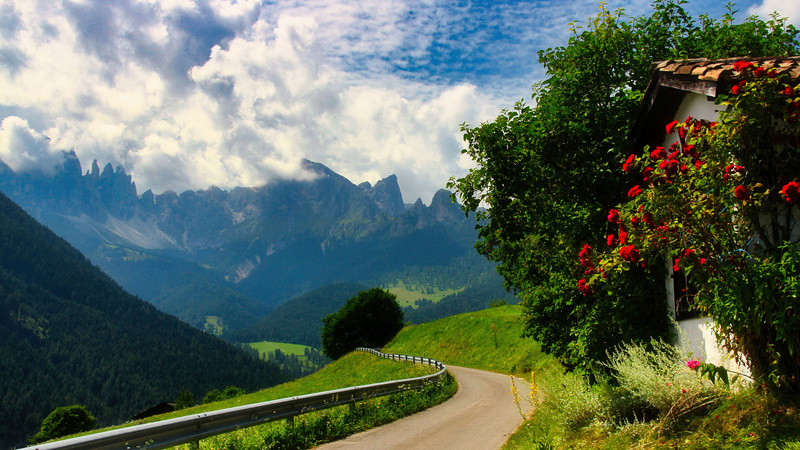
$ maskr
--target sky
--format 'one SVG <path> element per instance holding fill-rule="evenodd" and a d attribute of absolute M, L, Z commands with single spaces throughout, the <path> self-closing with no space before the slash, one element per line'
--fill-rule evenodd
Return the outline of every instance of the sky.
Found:
<path fill-rule="evenodd" d="M 65 150 L 74 150 L 86 171 L 92 160 L 123 166 L 137 184 L 138 193 L 242 186 L 259 186 L 276 179 L 309 177 L 301 168 L 303 158 L 323 164 L 357 184 L 396 174 L 406 203 L 421 199 L 427 204 L 448 179 L 465 175 L 473 163 L 463 155 L 460 124 L 479 125 L 522 100 L 530 103 L 531 85 L 545 77 L 537 58 L 538 50 L 567 44 L 570 21 L 581 23 L 598 14 L 597 0 L 525 1 L 347 0 L 271 1 L 235 0 L 0 0 L 0 159 L 16 171 L 55 172 Z M 735 3 L 739 20 L 753 13 L 765 18 L 776 10 L 800 28 L 800 2 L 781 0 L 748 0 Z M 650 0 L 608 0 L 607 9 L 623 8 L 628 17 L 649 14 Z M 724 1 L 694 0 L 684 6 L 695 17 L 705 12 L 718 19 L 724 12 Z"/>

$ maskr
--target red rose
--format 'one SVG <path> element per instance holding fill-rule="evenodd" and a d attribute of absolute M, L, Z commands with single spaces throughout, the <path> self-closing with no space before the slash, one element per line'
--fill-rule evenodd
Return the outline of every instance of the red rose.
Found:
<path fill-rule="evenodd" d="M 623 164 L 623 171 L 627 173 L 631 171 L 635 156 L 634 154 L 631 154 Z"/>
<path fill-rule="evenodd" d="M 611 246 L 615 246 L 617 243 L 617 239 L 615 235 L 613 234 L 609 234 L 607 237 L 607 245 Z"/>
<path fill-rule="evenodd" d="M 653 227 L 655 226 L 654 218 L 652 213 L 650 212 L 645 212 L 642 217 L 646 225 L 652 228 Z"/>
<path fill-rule="evenodd" d="M 794 91 L 792 87 L 788 86 L 787 85 L 783 91 L 782 90 L 783 95 L 787 96 L 788 97 L 794 97 Z"/>
<path fill-rule="evenodd" d="M 733 95 L 737 95 L 739 94 L 741 90 L 740 86 L 736 85 L 731 88 L 731 92 Z"/>
<path fill-rule="evenodd" d="M 741 60 L 734 63 L 734 70 L 740 72 L 753 67 L 753 63 L 749 61 L 743 61 Z"/>
<path fill-rule="evenodd" d="M 623 259 L 623 260 L 636 263 L 639 259 L 640 255 L 638 250 L 632 245 L 625 245 L 620 250 L 620 255 Z"/>
<path fill-rule="evenodd" d="M 640 218 L 636 216 L 632 216 L 631 219 L 631 225 L 635 228 L 637 228 L 639 224 L 640 220 Z"/>
<path fill-rule="evenodd" d="M 582 294 L 586 296 L 590 296 L 592 293 L 592 289 L 590 285 L 588 285 L 585 279 L 580 279 L 578 282 L 578 287 Z"/>
<path fill-rule="evenodd" d="M 666 133 L 671 135 L 677 125 L 678 124 L 677 120 L 674 121 L 666 125 Z"/>
<path fill-rule="evenodd" d="M 664 148 L 659 146 L 654 150 L 650 153 L 650 159 L 654 161 L 657 161 L 666 157 L 668 155 L 667 154 Z"/>
<path fill-rule="evenodd" d="M 614 223 L 618 223 L 619 221 L 619 211 L 615 209 L 611 209 L 609 212 L 607 217 L 609 222 Z"/>
<path fill-rule="evenodd" d="M 643 177 L 643 182 L 645 183 L 649 183 L 652 181 L 650 177 L 654 169 L 651 167 L 646 167 L 643 171 L 642 173 Z"/>
<path fill-rule="evenodd" d="M 689 248 L 690 249 L 685 249 L 682 255 L 684 258 L 693 256 L 695 252 L 693 249 Z"/>
<path fill-rule="evenodd" d="M 749 190 L 746 186 L 740 185 L 734 189 L 734 195 L 738 200 L 742 201 L 746 201 L 750 199 L 750 194 Z"/>
<path fill-rule="evenodd" d="M 766 74 L 766 69 L 765 69 L 762 67 L 758 67 L 753 71 L 753 74 L 756 78 L 760 78 L 765 76 Z"/>
<path fill-rule="evenodd" d="M 642 191 L 638 184 L 629 190 L 627 196 L 633 198 L 641 194 L 643 192 Z"/>
<path fill-rule="evenodd" d="M 776 78 L 778 74 L 776 70 L 774 69 L 770 70 L 767 74 L 769 78 Z"/>
<path fill-rule="evenodd" d="M 794 204 L 800 201 L 800 184 L 793 181 L 786 184 L 781 190 L 781 192 L 784 196 L 787 202 L 791 204 Z"/>
<path fill-rule="evenodd" d="M 681 271 L 681 269 L 679 266 L 680 258 L 675 258 L 673 266 L 673 272 L 676 273 Z"/>
<path fill-rule="evenodd" d="M 620 231 L 619 234 L 619 242 L 622 244 L 627 244 L 628 242 L 628 233 L 625 231 Z"/>

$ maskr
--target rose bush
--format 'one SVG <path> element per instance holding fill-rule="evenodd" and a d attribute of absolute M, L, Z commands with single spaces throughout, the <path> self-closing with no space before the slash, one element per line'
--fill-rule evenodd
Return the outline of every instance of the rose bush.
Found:
<path fill-rule="evenodd" d="M 800 293 L 798 243 L 800 212 L 797 203 L 800 198 L 800 129 L 797 122 L 798 100 L 795 88 L 786 80 L 750 61 L 742 61 L 734 65 L 740 80 L 731 87 L 730 95 L 721 96 L 725 109 L 716 123 L 690 117 L 682 122 L 672 122 L 665 127 L 668 134 L 677 133 L 677 139 L 668 148 L 644 149 L 641 156 L 627 157 L 622 171 L 642 174 L 629 193 L 630 200 L 609 212 L 609 227 L 621 233 L 624 223 L 631 223 L 631 231 L 625 240 L 608 240 L 610 249 L 593 255 L 593 272 L 583 283 L 582 292 L 589 295 L 599 289 L 599 284 L 614 284 L 625 271 L 663 264 L 664 258 L 671 258 L 673 272 L 683 272 L 697 291 L 692 298 L 688 292 L 676 293 L 676 303 L 691 301 L 694 309 L 715 317 L 717 338 L 766 385 L 777 392 L 798 397 L 800 389 Z"/>

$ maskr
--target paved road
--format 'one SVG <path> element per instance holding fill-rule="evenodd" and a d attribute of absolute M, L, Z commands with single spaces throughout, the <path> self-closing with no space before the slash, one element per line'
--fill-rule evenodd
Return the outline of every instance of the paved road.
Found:
<path fill-rule="evenodd" d="M 455 376 L 459 384 L 459 389 L 456 395 L 442 404 L 395 422 L 317 448 L 321 450 L 350 449 L 434 449 L 438 450 L 455 449 L 496 449 L 501 447 L 508 437 L 523 422 L 510 392 L 510 378 L 506 375 L 462 367 L 448 366 L 448 370 Z M 532 409 L 528 398 L 529 384 L 522 379 L 514 379 L 523 399 L 523 411 L 526 415 Z"/>

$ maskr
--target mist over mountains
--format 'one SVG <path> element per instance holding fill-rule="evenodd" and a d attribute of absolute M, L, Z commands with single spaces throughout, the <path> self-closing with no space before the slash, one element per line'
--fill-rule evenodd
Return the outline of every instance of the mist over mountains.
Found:
<path fill-rule="evenodd" d="M 292 298 L 319 287 L 338 282 L 388 285 L 426 271 L 449 274 L 435 282 L 466 288 L 483 282 L 499 288 L 501 281 L 490 264 L 472 249 L 476 238 L 474 219 L 465 217 L 458 205 L 452 202 L 448 191 L 438 191 L 428 207 L 420 200 L 406 206 L 394 174 L 374 184 L 356 185 L 319 163 L 304 161 L 307 179 L 275 181 L 260 187 L 239 187 L 229 190 L 212 187 L 202 190 L 156 194 L 148 190 L 138 196 L 135 183 L 122 167 L 105 166 L 102 171 L 95 161 L 85 172 L 74 152 L 64 152 L 64 163 L 52 176 L 34 172 L 16 173 L 0 161 L 0 189 L 39 221 L 70 242 L 130 292 L 201 329 L 209 327 L 211 317 L 226 330 L 241 330 L 258 322 L 265 314 Z"/>

